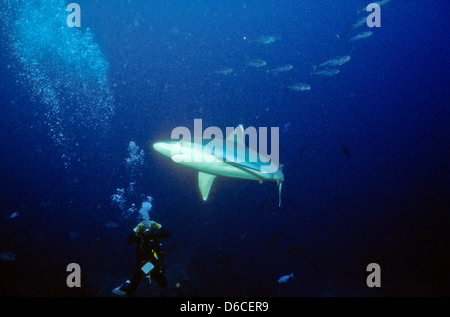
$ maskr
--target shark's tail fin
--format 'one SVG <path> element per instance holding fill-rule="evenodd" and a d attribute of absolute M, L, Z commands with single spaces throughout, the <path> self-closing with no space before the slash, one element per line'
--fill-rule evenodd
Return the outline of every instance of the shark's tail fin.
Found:
<path fill-rule="evenodd" d="M 278 182 L 279 196 L 279 207 L 281 207 L 281 194 L 282 186 L 282 182 Z"/>

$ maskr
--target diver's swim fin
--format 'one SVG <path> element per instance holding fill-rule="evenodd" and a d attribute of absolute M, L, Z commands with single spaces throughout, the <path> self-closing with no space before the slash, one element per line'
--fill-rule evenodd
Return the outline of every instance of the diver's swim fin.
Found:
<path fill-rule="evenodd" d="M 117 295 L 122 296 L 126 295 L 128 293 L 125 290 L 128 286 L 130 283 L 130 281 L 128 280 L 121 285 L 114 289 L 112 292 L 113 293 Z"/>

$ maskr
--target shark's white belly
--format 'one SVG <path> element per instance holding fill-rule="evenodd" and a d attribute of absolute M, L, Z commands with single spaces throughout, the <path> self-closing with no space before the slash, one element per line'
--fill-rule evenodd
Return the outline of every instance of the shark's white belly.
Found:
<path fill-rule="evenodd" d="M 250 173 L 242 169 L 238 168 L 223 161 L 218 161 L 214 162 L 180 162 L 180 164 L 196 169 L 203 172 L 215 175 L 245 179 L 256 180 L 261 180 L 261 178 L 267 178 L 264 175 L 257 172 L 255 173 Z"/>

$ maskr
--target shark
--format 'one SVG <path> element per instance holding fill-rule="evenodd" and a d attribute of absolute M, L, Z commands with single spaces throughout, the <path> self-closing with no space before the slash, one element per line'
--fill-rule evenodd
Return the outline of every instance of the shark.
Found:
<path fill-rule="evenodd" d="M 281 206 L 281 191 L 284 180 L 284 175 L 282 171 L 282 165 L 277 163 L 275 165 L 268 156 L 254 150 L 245 145 L 245 136 L 243 126 L 239 125 L 236 129 L 225 138 L 224 142 L 220 142 L 221 146 L 211 146 L 211 139 L 195 138 L 182 138 L 181 140 L 173 139 L 164 141 L 160 141 L 153 144 L 154 150 L 167 157 L 171 158 L 173 162 L 198 170 L 198 186 L 202 197 L 205 202 L 208 198 L 211 187 L 216 177 L 220 176 L 259 181 L 261 184 L 266 181 L 273 181 L 277 183 L 278 189 L 278 205 Z M 267 162 L 271 164 L 269 169 Z M 253 157 L 257 159 L 249 159 Z"/>

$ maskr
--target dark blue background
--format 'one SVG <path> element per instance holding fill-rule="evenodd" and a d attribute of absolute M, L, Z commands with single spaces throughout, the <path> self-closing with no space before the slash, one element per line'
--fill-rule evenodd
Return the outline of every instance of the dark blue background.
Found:
<path fill-rule="evenodd" d="M 132 275 L 135 251 L 123 241 L 138 220 L 138 213 L 128 217 L 110 200 L 117 188 L 127 187 L 130 181 L 125 161 L 130 140 L 145 150 L 144 162 L 136 178 L 135 204 L 139 205 L 147 194 L 153 197 L 152 217 L 173 233 L 165 242 L 168 288 L 141 286 L 136 295 L 255 296 L 417 296 L 449 295 L 448 269 L 449 265 L 449 126 L 448 1 L 393 1 L 382 8 L 382 25 L 368 40 L 350 43 L 344 30 L 359 17 L 356 12 L 366 1 L 163 1 L 80 1 L 83 28 L 90 27 L 110 66 L 109 81 L 113 91 L 115 111 L 107 137 L 100 142 L 81 131 L 74 131 L 83 145 L 70 169 L 66 169 L 44 123 L 44 105 L 36 102 L 8 65 L 17 63 L 9 50 L 7 27 L 2 30 L 1 45 L 0 187 L 1 227 L 0 251 L 13 252 L 17 258 L 14 262 L 1 261 L 1 294 L 33 296 L 111 295 L 110 290 Z M 288 131 L 280 136 L 280 157 L 284 167 L 283 204 L 278 208 L 276 184 L 221 178 L 216 179 L 207 203 L 201 200 L 195 171 L 174 164 L 151 149 L 151 143 L 168 137 L 175 126 L 193 127 L 194 118 L 203 118 L 203 126 L 280 126 L 290 123 Z M 339 74 L 328 78 L 309 76 L 314 66 L 338 55 L 352 55 L 351 61 L 342 66 Z M 79 289 L 67 289 L 65 267 L 70 261 L 81 264 L 84 285 Z M 382 288 L 372 290 L 366 286 L 366 265 L 374 261 L 382 265 Z M 311 84 L 310 92 L 285 92 L 284 87 L 296 81 Z M 279 39 L 268 46 L 248 41 L 262 35 L 276 35 Z M 294 70 L 275 76 L 265 71 L 283 64 L 294 64 Z M 267 60 L 266 70 L 247 67 L 246 61 L 255 58 Z M 283 286 L 277 283 L 279 276 L 293 272 L 296 277 Z M 224 77 L 213 72 L 228 66 L 235 71 Z M 110 220 L 119 223 L 119 228 L 104 227 Z M 344 145 L 350 149 L 350 159 L 341 151 Z M 8 219 L 13 210 L 21 213 L 18 218 Z M 69 232 L 79 232 L 79 237 L 71 238 Z"/>

